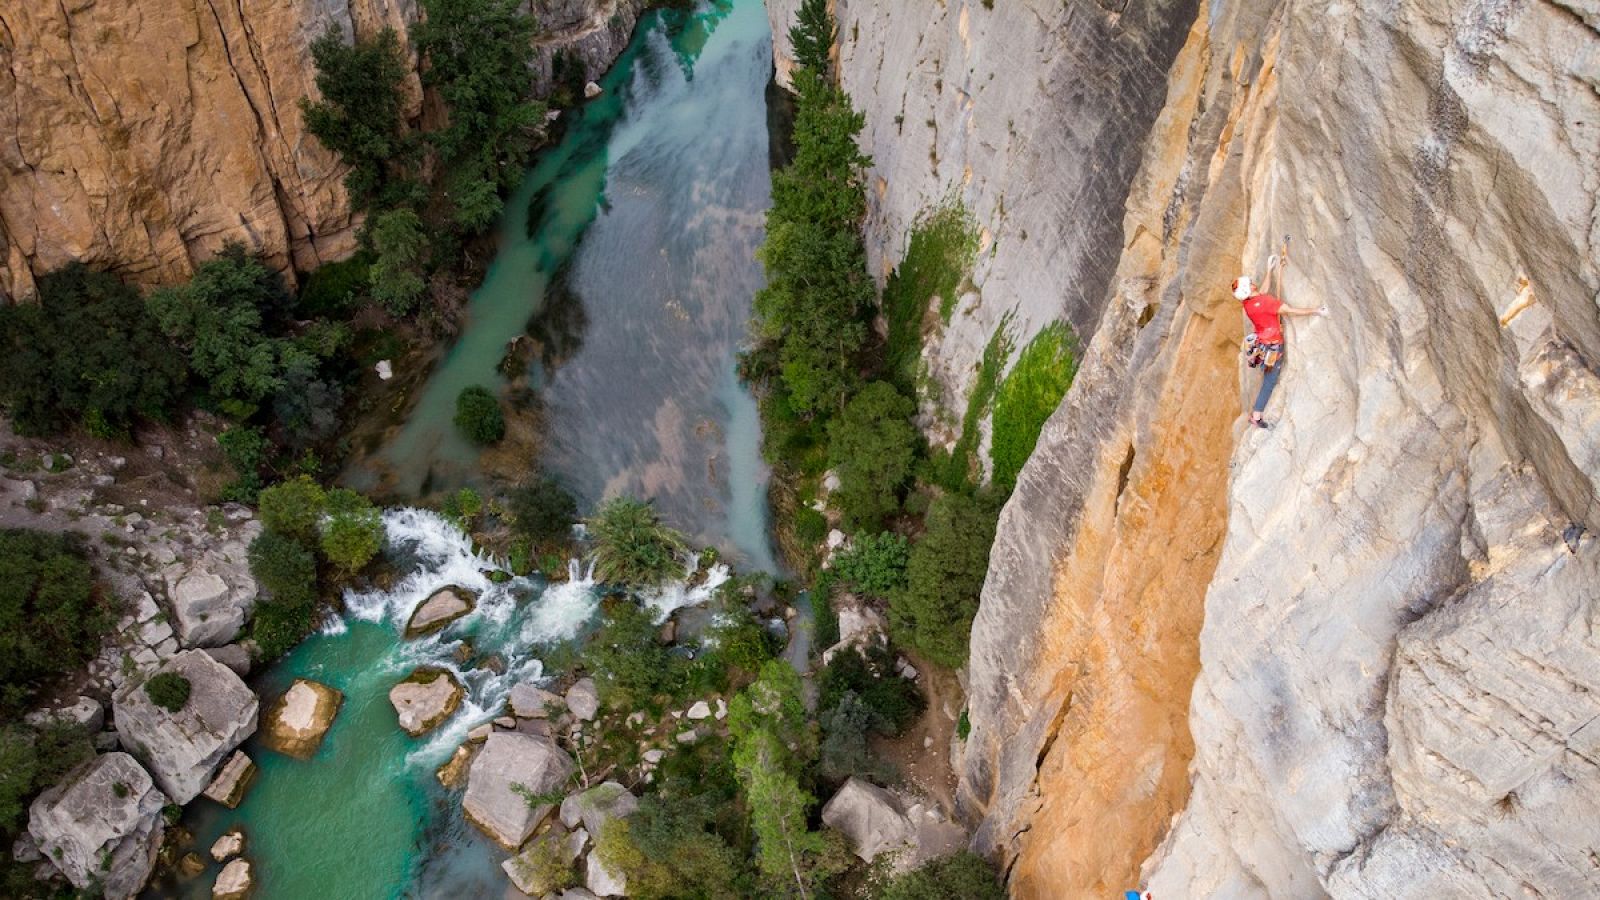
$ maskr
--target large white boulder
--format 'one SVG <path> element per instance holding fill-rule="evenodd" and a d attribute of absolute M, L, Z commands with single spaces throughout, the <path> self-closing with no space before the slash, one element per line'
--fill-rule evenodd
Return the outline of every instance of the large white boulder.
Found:
<path fill-rule="evenodd" d="M 100 886 L 108 899 L 132 897 L 142 889 L 154 866 L 164 829 L 161 812 L 169 800 L 154 784 L 150 774 L 130 755 L 118 752 L 101 755 L 70 773 L 62 782 L 37 796 L 30 809 L 29 833 L 43 855 L 80 890 Z"/>
<path fill-rule="evenodd" d="M 445 720 L 459 708 L 464 692 L 462 685 L 453 673 L 447 670 L 432 668 L 417 669 L 404 681 L 392 688 L 389 693 L 389 700 L 396 710 L 400 727 L 413 737 L 426 733 Z"/>
<path fill-rule="evenodd" d="M 437 590 L 415 608 L 405 628 L 405 637 L 410 638 L 421 637 L 438 631 L 471 612 L 475 606 L 475 594 L 463 588 L 452 586 Z"/>
<path fill-rule="evenodd" d="M 529 803 L 530 799 L 564 789 L 574 769 L 574 763 L 567 753 L 549 739 L 515 732 L 496 732 L 489 735 L 470 768 L 463 807 L 467 819 L 505 849 L 516 851 L 554 807 L 553 803 Z"/>
<path fill-rule="evenodd" d="M 510 709 L 513 716 L 520 718 L 543 718 L 549 715 L 552 705 L 563 703 L 562 698 L 531 683 L 523 682 L 511 687 L 508 700 Z"/>
<path fill-rule="evenodd" d="M 869 863 L 883 852 L 903 850 L 912 838 L 912 828 L 897 798 L 889 791 L 852 776 L 823 808 L 822 822 L 845 836 L 856 855 Z"/>
<path fill-rule="evenodd" d="M 191 565 L 172 565 L 166 571 L 167 591 L 174 615 L 177 634 L 182 644 L 192 647 L 212 647 L 227 644 L 238 636 L 253 609 L 259 586 L 249 571 L 246 546 L 240 541 L 230 541 L 217 550 L 208 552 Z"/>
<path fill-rule="evenodd" d="M 114 719 L 123 747 L 147 765 L 157 784 L 176 804 L 186 804 L 202 792 L 226 757 L 257 729 L 258 699 L 235 673 L 200 650 L 180 651 L 154 674 L 171 672 L 188 680 L 191 689 L 186 704 L 174 713 L 153 703 L 143 685 L 128 684 L 113 698 Z"/>
<path fill-rule="evenodd" d="M 307 759 L 314 755 L 342 705 L 343 694 L 335 688 L 305 679 L 296 679 L 285 693 L 270 709 L 265 720 L 263 743 L 271 749 L 299 759 Z"/>
<path fill-rule="evenodd" d="M 251 893 L 254 883 L 251 863 L 243 857 L 236 857 L 223 867 L 214 884 L 212 892 L 213 900 L 243 900 Z"/>
<path fill-rule="evenodd" d="M 582 830 L 571 832 L 557 824 L 530 841 L 522 851 L 503 862 L 501 866 L 518 890 L 533 897 L 544 897 L 566 881 L 560 876 L 569 876 L 574 863 L 582 852 L 588 837 Z"/>

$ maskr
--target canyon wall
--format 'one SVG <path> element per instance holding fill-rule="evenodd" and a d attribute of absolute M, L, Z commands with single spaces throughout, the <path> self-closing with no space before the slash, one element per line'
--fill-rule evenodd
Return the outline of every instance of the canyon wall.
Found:
<path fill-rule="evenodd" d="M 983 227 L 983 247 L 961 315 L 929 346 L 930 367 L 959 398 L 989 331 L 1013 308 L 1025 333 L 1056 317 L 1073 323 L 1085 345 L 1077 381 L 1044 432 L 1001 519 L 966 671 L 972 732 L 955 757 L 975 846 L 1004 866 L 1014 897 L 1101 897 L 1144 884 L 1161 897 L 1583 896 L 1600 892 L 1592 809 L 1600 789 L 1600 641 L 1593 634 L 1600 580 L 1600 262 L 1600 7 L 1591 2 L 1244 2 L 1168 5 L 1157 13 L 1105 2 L 946 3 L 929 10 L 881 0 L 838 0 L 840 78 L 868 119 L 864 148 L 875 157 L 869 241 L 880 275 L 898 261 L 916 213 L 951 191 Z M 1331 308 L 1329 317 L 1290 320 L 1287 370 L 1262 431 L 1243 422 L 1260 376 L 1240 366 L 1237 346 L 1246 326 L 1226 285 L 1240 270 L 1258 272 L 1285 232 L 1295 237 L 1283 294 L 1291 305 Z M 789 12 L 772 4 L 780 35 Z"/>
<path fill-rule="evenodd" d="M 331 25 L 348 34 L 370 35 L 387 26 L 402 33 L 417 14 L 416 0 L 294 0 L 250 5 L 233 0 L 155 0 L 141 3 L 23 0 L 0 6 L 0 301 L 30 296 L 36 276 L 72 261 L 86 261 L 144 285 L 179 281 L 228 241 L 239 240 L 290 276 L 353 251 L 358 220 L 345 195 L 339 163 L 305 129 L 297 102 L 316 93 L 309 44 Z M 549 90 L 556 53 L 569 52 L 595 78 L 624 48 L 645 0 L 530 0 L 530 11 L 543 26 L 531 79 L 537 90 Z M 420 85 L 412 78 L 413 115 L 420 110 Z"/>

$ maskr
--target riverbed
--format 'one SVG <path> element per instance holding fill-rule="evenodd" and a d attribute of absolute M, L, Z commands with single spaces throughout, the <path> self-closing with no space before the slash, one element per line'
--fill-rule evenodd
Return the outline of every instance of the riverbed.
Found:
<path fill-rule="evenodd" d="M 503 214 L 497 257 L 470 303 L 466 327 L 431 375 L 400 433 L 379 454 L 390 489 L 409 494 L 475 482 L 477 451 L 451 425 L 455 395 L 467 384 L 505 385 L 499 364 L 510 341 L 532 332 L 543 349 L 528 361 L 547 425 L 542 465 L 569 485 L 586 511 L 602 497 L 624 492 L 654 499 L 668 519 L 746 571 L 773 571 L 755 403 L 733 374 L 761 271 L 754 256 L 770 194 L 765 90 L 771 74 L 770 35 L 761 0 L 723 0 L 647 15 L 594 101 L 574 113 L 560 143 L 540 156 Z M 461 531 L 431 512 L 402 508 L 386 512 L 388 560 L 402 576 L 390 589 L 346 592 L 345 612 L 252 682 L 267 703 L 300 676 L 343 690 L 345 704 L 315 758 L 298 762 L 247 743 L 262 772 L 238 811 L 201 799 L 184 817 L 201 853 L 230 826 L 244 827 L 260 899 L 518 896 L 498 867 L 504 855 L 461 819 L 458 794 L 443 791 L 433 776 L 471 727 L 497 714 L 512 683 L 544 675 L 544 660 L 594 626 L 601 591 L 576 562 L 555 585 L 536 575 L 497 583 L 486 575 L 504 563 L 480 554 Z M 469 689 L 463 708 L 435 732 L 413 740 L 400 731 L 386 692 L 419 665 L 451 667 Z M 403 625 L 416 604 L 445 584 L 477 592 L 476 611 L 435 636 L 403 641 Z M 659 610 L 706 601 L 728 572 L 719 566 L 693 590 L 680 585 L 646 601 Z M 207 897 L 216 865 L 178 893 Z"/>

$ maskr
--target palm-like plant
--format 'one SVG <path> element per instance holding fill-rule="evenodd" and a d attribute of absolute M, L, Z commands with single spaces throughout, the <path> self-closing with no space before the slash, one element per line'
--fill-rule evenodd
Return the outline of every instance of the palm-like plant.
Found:
<path fill-rule="evenodd" d="M 603 582 L 634 587 L 656 586 L 670 579 L 683 577 L 685 573 L 683 554 L 687 546 L 686 536 L 662 522 L 653 505 L 630 497 L 618 497 L 605 502 L 586 524 L 594 542 L 595 575 Z"/>

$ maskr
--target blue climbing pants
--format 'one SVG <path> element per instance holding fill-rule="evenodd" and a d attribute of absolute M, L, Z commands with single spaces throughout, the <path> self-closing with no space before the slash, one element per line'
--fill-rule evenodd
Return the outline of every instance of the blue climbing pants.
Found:
<path fill-rule="evenodd" d="M 1286 350 L 1279 358 L 1275 365 L 1264 370 L 1262 383 L 1253 408 L 1255 412 L 1259 413 L 1263 412 L 1279 380 L 1286 361 Z"/>

